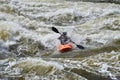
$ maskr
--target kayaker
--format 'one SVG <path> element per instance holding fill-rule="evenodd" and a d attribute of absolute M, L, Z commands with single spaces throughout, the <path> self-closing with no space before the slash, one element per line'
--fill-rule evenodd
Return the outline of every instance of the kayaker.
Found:
<path fill-rule="evenodd" d="M 60 40 L 60 41 L 62 45 L 69 43 L 71 41 L 70 37 L 67 36 L 67 32 L 63 32 L 60 36 L 60 37 L 57 38 Z"/>

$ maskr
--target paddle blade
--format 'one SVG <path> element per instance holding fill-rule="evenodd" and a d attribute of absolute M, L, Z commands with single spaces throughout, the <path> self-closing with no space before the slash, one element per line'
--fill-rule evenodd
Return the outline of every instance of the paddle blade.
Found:
<path fill-rule="evenodd" d="M 57 33 L 61 33 L 56 29 L 58 28 L 52 27 L 52 30 Z"/>
<path fill-rule="evenodd" d="M 84 49 L 86 48 L 80 45 L 75 45 L 80 49 Z"/>

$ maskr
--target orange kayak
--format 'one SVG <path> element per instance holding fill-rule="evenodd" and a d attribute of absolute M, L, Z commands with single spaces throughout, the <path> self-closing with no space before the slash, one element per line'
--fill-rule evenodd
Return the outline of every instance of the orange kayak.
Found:
<path fill-rule="evenodd" d="M 64 45 L 61 44 L 58 46 L 58 50 L 63 53 L 64 52 L 66 52 L 72 50 L 72 45 L 69 43 Z"/>

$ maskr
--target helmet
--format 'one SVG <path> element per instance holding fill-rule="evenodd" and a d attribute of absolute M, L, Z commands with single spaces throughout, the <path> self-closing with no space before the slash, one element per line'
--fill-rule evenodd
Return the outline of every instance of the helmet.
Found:
<path fill-rule="evenodd" d="M 67 32 L 63 32 L 63 35 L 67 35 Z"/>

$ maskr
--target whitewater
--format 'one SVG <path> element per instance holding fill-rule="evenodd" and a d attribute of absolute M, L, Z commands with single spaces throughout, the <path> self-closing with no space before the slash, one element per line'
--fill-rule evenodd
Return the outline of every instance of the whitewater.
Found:
<path fill-rule="evenodd" d="M 117 0 L 119 3 L 112 1 L 115 3 L 109 2 L 104 2 L 100 0 L 94 0 L 91 2 L 87 2 L 87 0 L 81 0 L 83 1 L 75 0 L 18 0 L 0 0 L 0 80 L 120 80 L 120 8 L 119 1 Z M 73 50 L 69 52 L 64 53 L 60 53 L 57 49 L 60 42 L 57 38 L 61 35 L 52 31 L 51 27 L 56 27 L 60 33 L 67 32 L 68 35 L 76 44 L 84 46 L 86 48 L 84 50 L 80 49 L 73 43 Z"/>

